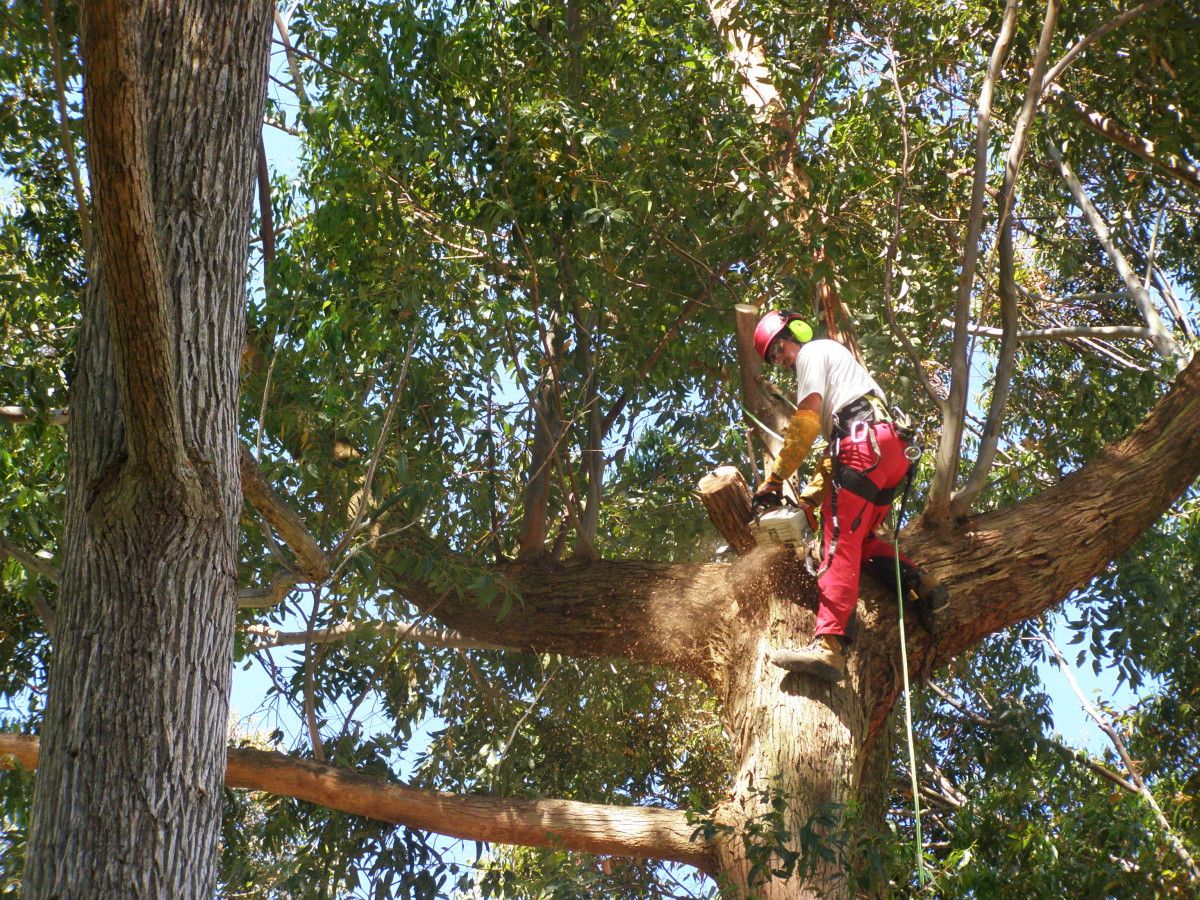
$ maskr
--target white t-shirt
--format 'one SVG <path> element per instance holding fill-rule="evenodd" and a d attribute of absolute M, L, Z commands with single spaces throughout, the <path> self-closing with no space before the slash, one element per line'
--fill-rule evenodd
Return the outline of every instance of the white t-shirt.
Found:
<path fill-rule="evenodd" d="M 823 436 L 828 440 L 832 430 L 832 415 L 844 405 L 873 391 L 886 403 L 884 392 L 865 369 L 842 344 L 830 339 L 816 339 L 803 344 L 796 358 L 797 404 L 816 392 L 821 395 L 820 419 Z"/>

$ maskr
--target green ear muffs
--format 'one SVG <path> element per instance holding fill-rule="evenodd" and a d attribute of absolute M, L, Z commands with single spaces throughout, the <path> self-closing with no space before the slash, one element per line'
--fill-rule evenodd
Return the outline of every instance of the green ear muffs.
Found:
<path fill-rule="evenodd" d="M 789 334 L 796 340 L 802 344 L 812 340 L 814 335 L 813 331 L 810 325 L 804 321 L 799 319 L 794 319 L 787 325 Z"/>

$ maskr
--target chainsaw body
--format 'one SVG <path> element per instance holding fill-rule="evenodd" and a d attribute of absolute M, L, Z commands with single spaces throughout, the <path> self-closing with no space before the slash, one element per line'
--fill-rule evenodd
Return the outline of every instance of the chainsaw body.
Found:
<path fill-rule="evenodd" d="M 804 553 L 812 536 L 812 532 L 804 512 L 795 505 L 783 505 L 759 513 L 749 522 L 749 528 L 759 545 L 773 545 L 788 546 L 800 553 Z"/>

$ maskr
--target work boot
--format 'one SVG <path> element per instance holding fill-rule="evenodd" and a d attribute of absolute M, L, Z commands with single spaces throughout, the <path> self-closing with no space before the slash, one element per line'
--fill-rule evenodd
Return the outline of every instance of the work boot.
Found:
<path fill-rule="evenodd" d="M 938 617 L 949 604 L 949 590 L 919 568 L 901 560 L 899 564 L 900 572 L 900 587 L 905 600 L 915 605 L 918 620 L 928 633 L 933 634 Z M 893 592 L 896 590 L 896 561 L 893 557 L 877 556 L 867 560 L 864 566 L 879 582 Z"/>
<path fill-rule="evenodd" d="M 800 650 L 782 649 L 773 652 L 770 659 L 773 664 L 788 671 L 812 676 L 826 682 L 835 683 L 842 679 L 846 666 L 846 658 L 843 647 L 843 640 L 840 636 L 828 634 L 816 636 L 807 646 Z"/>
<path fill-rule="evenodd" d="M 918 620 L 922 626 L 929 634 L 933 635 L 940 616 L 944 613 L 949 604 L 949 591 L 945 586 L 935 582 L 926 577 L 919 581 L 917 587 L 917 600 L 916 607 Z"/>

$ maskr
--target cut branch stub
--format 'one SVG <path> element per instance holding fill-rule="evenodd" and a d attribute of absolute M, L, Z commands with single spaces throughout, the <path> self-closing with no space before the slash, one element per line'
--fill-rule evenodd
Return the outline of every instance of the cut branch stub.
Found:
<path fill-rule="evenodd" d="M 698 487 L 700 498 L 713 524 L 739 555 L 745 555 L 755 548 L 756 542 L 747 525 L 752 515 L 751 491 L 739 470 L 732 466 L 722 466 L 700 480 Z"/>

